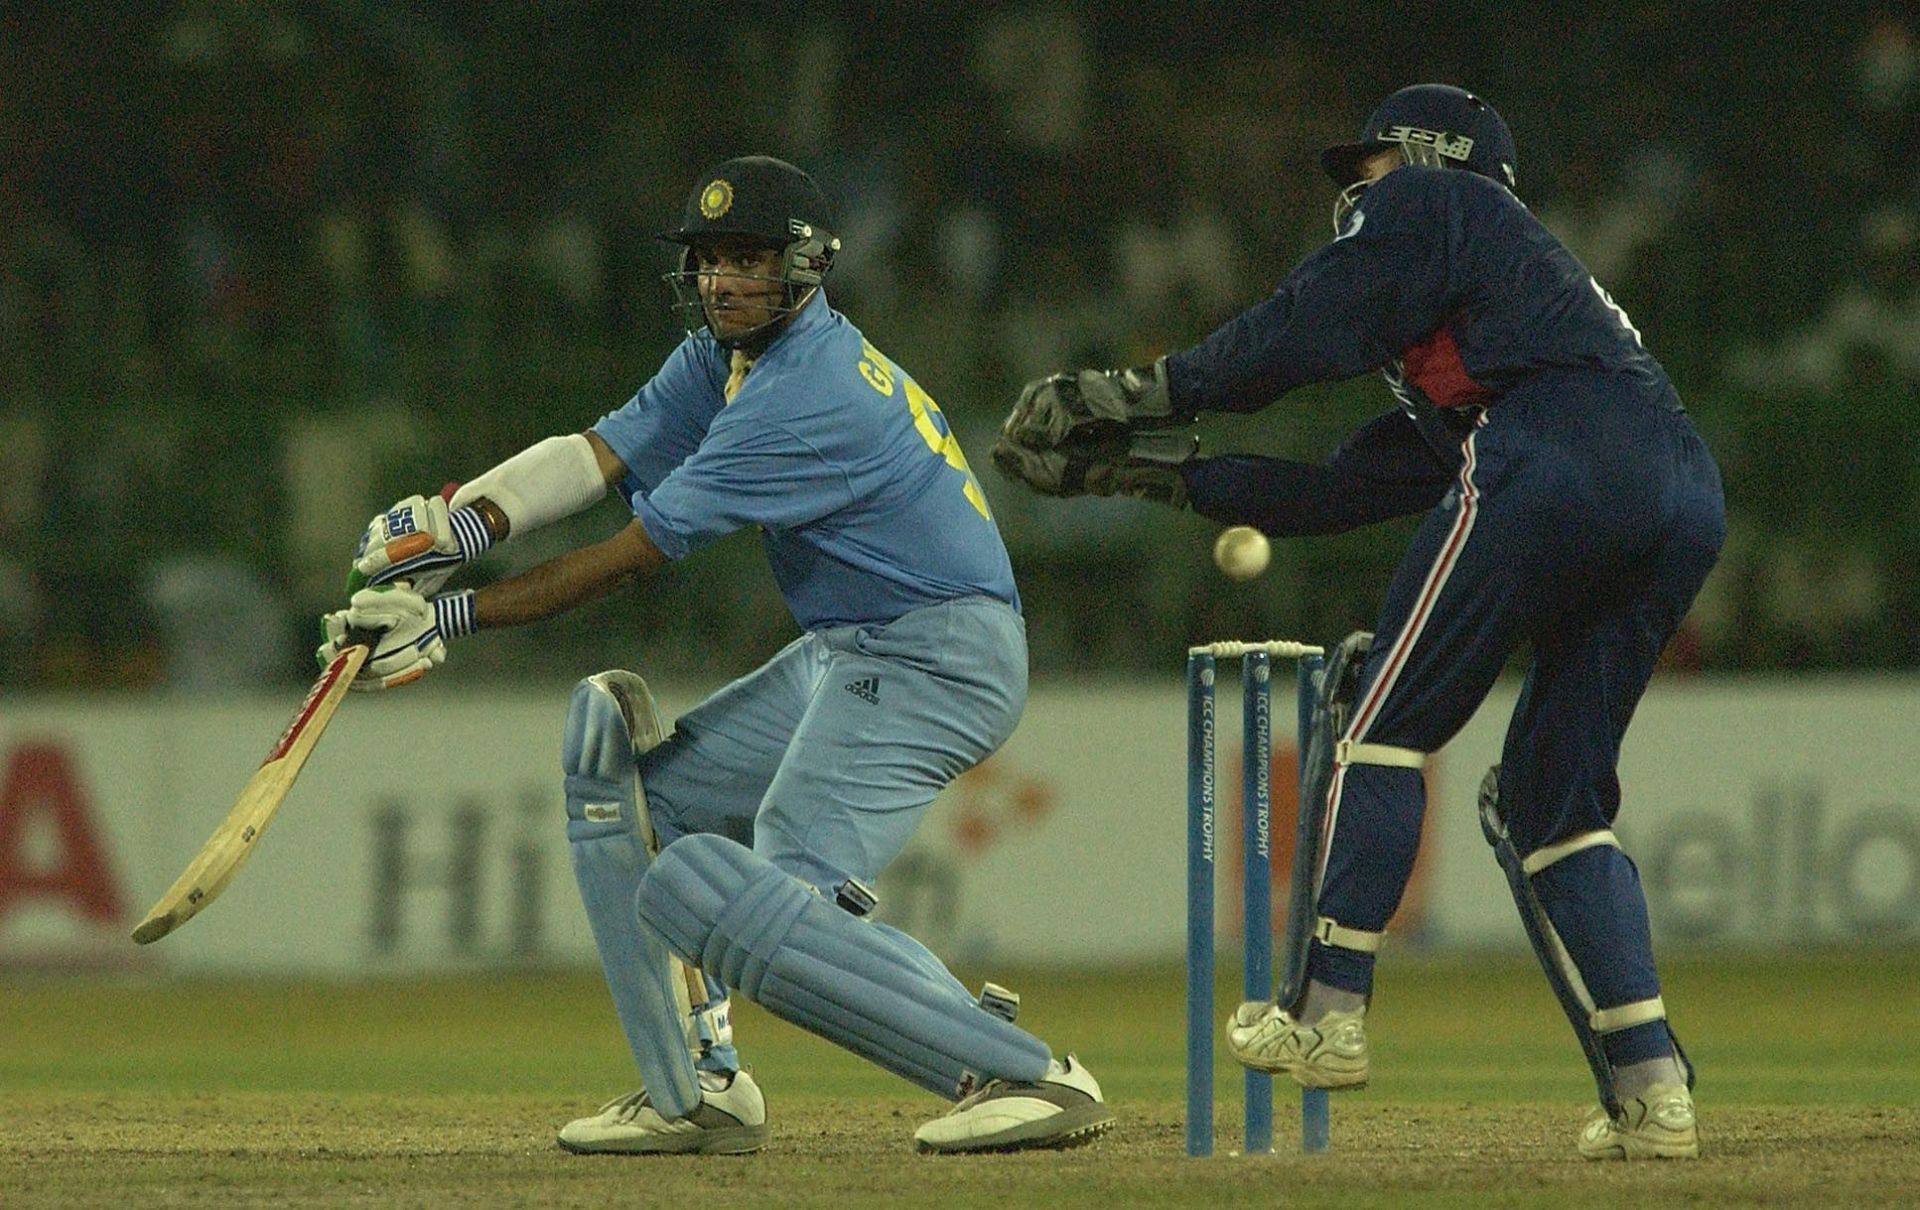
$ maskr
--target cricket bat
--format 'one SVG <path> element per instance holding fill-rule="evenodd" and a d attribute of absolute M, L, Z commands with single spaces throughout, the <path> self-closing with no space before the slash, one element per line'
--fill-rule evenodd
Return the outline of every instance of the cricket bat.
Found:
<path fill-rule="evenodd" d="M 316 680 L 287 728 L 242 790 L 236 803 L 178 878 L 159 899 L 132 933 L 134 942 L 145 945 L 164 937 L 198 914 L 226 888 L 255 847 L 259 837 L 273 817 L 371 650 L 358 642 L 337 654 Z"/>

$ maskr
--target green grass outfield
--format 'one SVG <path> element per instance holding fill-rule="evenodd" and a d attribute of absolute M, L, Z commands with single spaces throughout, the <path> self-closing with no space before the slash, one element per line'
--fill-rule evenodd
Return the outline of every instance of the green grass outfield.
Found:
<path fill-rule="evenodd" d="M 1920 1182 L 1920 951 L 1678 957 L 1665 962 L 1667 1003 L 1699 1070 L 1704 1159 L 1696 1163 L 1590 1165 L 1576 1158 L 1571 1142 L 1593 1092 L 1577 1049 L 1539 974 L 1524 956 L 1445 960 L 1388 954 L 1370 1019 L 1375 1073 L 1370 1089 L 1334 1096 L 1332 1154 L 1297 1155 L 1292 1086 L 1279 1086 L 1280 1155 L 1231 1157 L 1239 1126 L 1239 1069 L 1223 1059 L 1216 1070 L 1220 1156 L 1200 1161 L 1182 1155 L 1183 998 L 1177 969 L 1003 978 L 1026 997 L 1022 1023 L 1088 1062 L 1122 1115 L 1114 1133 L 1080 1151 L 992 1157 L 922 1157 L 912 1150 L 911 1130 L 943 1103 L 745 1005 L 737 1035 L 769 1098 L 773 1144 L 752 1158 L 571 1158 L 553 1146 L 553 1129 L 633 1083 L 598 975 L 579 971 L 360 984 L 116 980 L 9 976 L 0 985 L 0 1205 L 337 1205 L 386 1206 L 790 1205 L 1553 1206 L 1915 1205 Z M 1223 978 L 1219 1014 L 1238 997 Z"/>

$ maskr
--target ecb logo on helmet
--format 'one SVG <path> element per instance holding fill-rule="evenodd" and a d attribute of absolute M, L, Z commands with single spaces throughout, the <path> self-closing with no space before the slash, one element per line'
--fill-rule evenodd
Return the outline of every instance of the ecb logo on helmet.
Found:
<path fill-rule="evenodd" d="M 699 208 L 701 215 L 710 221 L 724 216 L 730 208 L 734 197 L 732 185 L 724 179 L 716 179 L 701 192 Z"/>

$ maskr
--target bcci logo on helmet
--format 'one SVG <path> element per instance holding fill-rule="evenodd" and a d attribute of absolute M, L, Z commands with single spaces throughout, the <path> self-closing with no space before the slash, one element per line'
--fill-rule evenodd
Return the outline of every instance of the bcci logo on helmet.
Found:
<path fill-rule="evenodd" d="M 733 188 L 729 182 L 723 179 L 715 179 L 702 191 L 699 201 L 699 210 L 702 216 L 710 221 L 719 219 L 726 214 L 731 207 L 734 199 Z"/>

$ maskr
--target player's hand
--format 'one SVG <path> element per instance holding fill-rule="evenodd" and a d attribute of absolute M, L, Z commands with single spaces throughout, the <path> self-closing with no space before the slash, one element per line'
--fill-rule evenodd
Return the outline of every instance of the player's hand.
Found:
<path fill-rule="evenodd" d="M 323 641 L 316 651 L 316 661 L 323 667 L 358 638 L 370 639 L 371 652 L 350 688 L 359 691 L 379 691 L 416 681 L 445 659 L 446 648 L 433 603 L 403 582 L 363 588 L 353 594 L 347 609 L 326 614 L 321 619 Z"/>
<path fill-rule="evenodd" d="M 1095 449 L 1089 446 L 1035 450 L 1001 437 L 992 448 L 991 458 L 1000 471 L 1042 494 L 1060 497 L 1087 495 L 1132 497 L 1183 509 L 1188 503 L 1188 491 L 1180 467 L 1197 452 L 1197 439 L 1189 433 L 1166 432 L 1131 435 L 1116 448 Z"/>
<path fill-rule="evenodd" d="M 435 496 L 409 496 L 371 520 L 357 545 L 348 582 L 349 594 L 366 586 L 406 580 L 423 596 L 437 591 L 459 566 L 478 556 L 490 546 L 493 537 L 481 512 L 472 505 L 449 509 L 450 490 Z"/>
<path fill-rule="evenodd" d="M 1164 357 L 1149 366 L 1123 370 L 1083 370 L 1056 374 L 1028 383 L 1002 427 L 1002 441 L 1032 450 L 1090 447 L 1100 452 L 1125 443 L 1135 430 L 1169 427 L 1192 419 L 1174 413 L 1169 398 Z"/>

